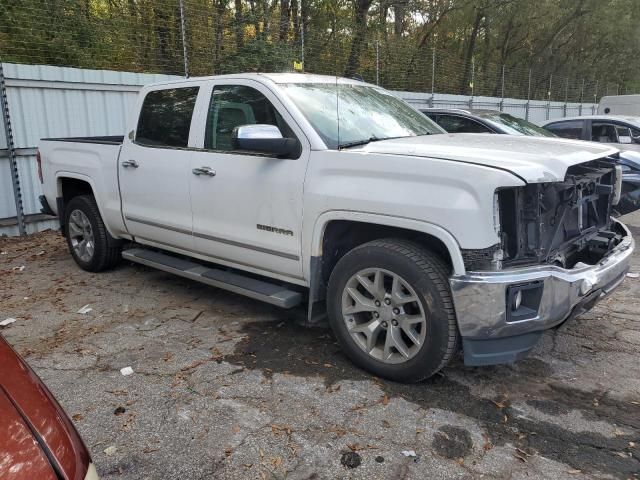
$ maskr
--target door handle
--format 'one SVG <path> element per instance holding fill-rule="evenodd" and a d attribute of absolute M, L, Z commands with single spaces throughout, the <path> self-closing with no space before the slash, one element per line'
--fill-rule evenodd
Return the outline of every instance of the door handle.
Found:
<path fill-rule="evenodd" d="M 197 176 L 204 175 L 212 177 L 216 175 L 216 172 L 214 171 L 209 167 L 203 166 L 204 167 L 194 168 L 192 171 L 193 174 Z"/>
<path fill-rule="evenodd" d="M 126 160 L 122 162 L 122 166 L 125 168 L 138 168 L 139 166 L 138 162 L 136 160 L 130 159 L 132 160 Z"/>

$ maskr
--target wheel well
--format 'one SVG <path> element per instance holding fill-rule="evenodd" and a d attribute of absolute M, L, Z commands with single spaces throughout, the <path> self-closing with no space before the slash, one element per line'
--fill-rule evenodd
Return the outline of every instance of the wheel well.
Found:
<path fill-rule="evenodd" d="M 367 242 L 383 238 L 400 238 L 414 242 L 428 249 L 437 254 L 452 268 L 452 261 L 448 249 L 442 241 L 436 237 L 426 233 L 395 227 L 354 221 L 337 220 L 329 222 L 324 231 L 321 265 L 322 271 L 321 278 L 324 285 L 328 283 L 329 277 L 333 269 L 342 256 L 354 248 Z"/>
<path fill-rule="evenodd" d="M 93 194 L 91 186 L 88 182 L 81 180 L 73 178 L 60 178 L 60 192 L 65 204 L 66 204 L 73 198 L 80 195 Z M 59 215 L 64 213 L 63 212 L 59 212 Z"/>

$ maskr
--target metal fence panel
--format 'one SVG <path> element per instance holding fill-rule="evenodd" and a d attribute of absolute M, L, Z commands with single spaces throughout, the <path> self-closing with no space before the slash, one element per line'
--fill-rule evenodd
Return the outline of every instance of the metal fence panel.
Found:
<path fill-rule="evenodd" d="M 42 192 L 38 177 L 34 150 L 41 138 L 54 137 L 107 135 L 124 135 L 127 117 L 139 90 L 144 84 L 180 78 L 168 75 L 146 74 L 31 65 L 3 64 L 15 145 L 18 150 L 18 165 L 25 215 L 34 215 L 40 212 L 38 197 Z M 0 128 L 0 222 L 0 234 L 15 235 L 19 230 L 8 220 L 16 215 L 4 130 Z M 27 232 L 54 227 L 54 222 L 40 220 L 27 226 Z"/>

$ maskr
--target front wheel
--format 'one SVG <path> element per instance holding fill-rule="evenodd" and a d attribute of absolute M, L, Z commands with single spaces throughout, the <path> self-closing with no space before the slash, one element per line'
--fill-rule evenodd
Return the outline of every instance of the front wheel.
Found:
<path fill-rule="evenodd" d="M 121 241 L 115 239 L 109 235 L 100 214 L 95 200 L 92 195 L 80 195 L 72 198 L 66 206 L 65 211 L 65 234 L 70 252 L 76 262 L 82 269 L 92 272 L 98 272 L 111 268 L 116 265 L 119 260 L 121 252 Z"/>
<path fill-rule="evenodd" d="M 341 258 L 331 274 L 328 290 L 328 309 L 330 324 L 343 349 L 355 364 L 378 376 L 401 382 L 415 382 L 428 378 L 444 367 L 458 350 L 458 331 L 448 282 L 449 268 L 439 256 L 412 242 L 402 240 L 388 239 L 372 241 L 354 249 Z"/>

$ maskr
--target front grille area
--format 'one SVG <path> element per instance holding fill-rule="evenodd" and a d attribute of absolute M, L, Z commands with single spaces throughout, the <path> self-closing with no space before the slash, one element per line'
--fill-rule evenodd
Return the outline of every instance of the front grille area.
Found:
<path fill-rule="evenodd" d="M 615 164 L 613 159 L 605 158 L 570 167 L 563 182 L 532 184 L 521 187 L 498 190 L 500 209 L 502 247 L 504 251 L 503 266 L 543 264 L 555 264 L 570 268 L 578 262 L 591 263 L 602 257 L 602 251 L 609 251 L 619 240 L 619 235 L 610 230 L 611 224 L 610 214 L 615 182 Z"/>

